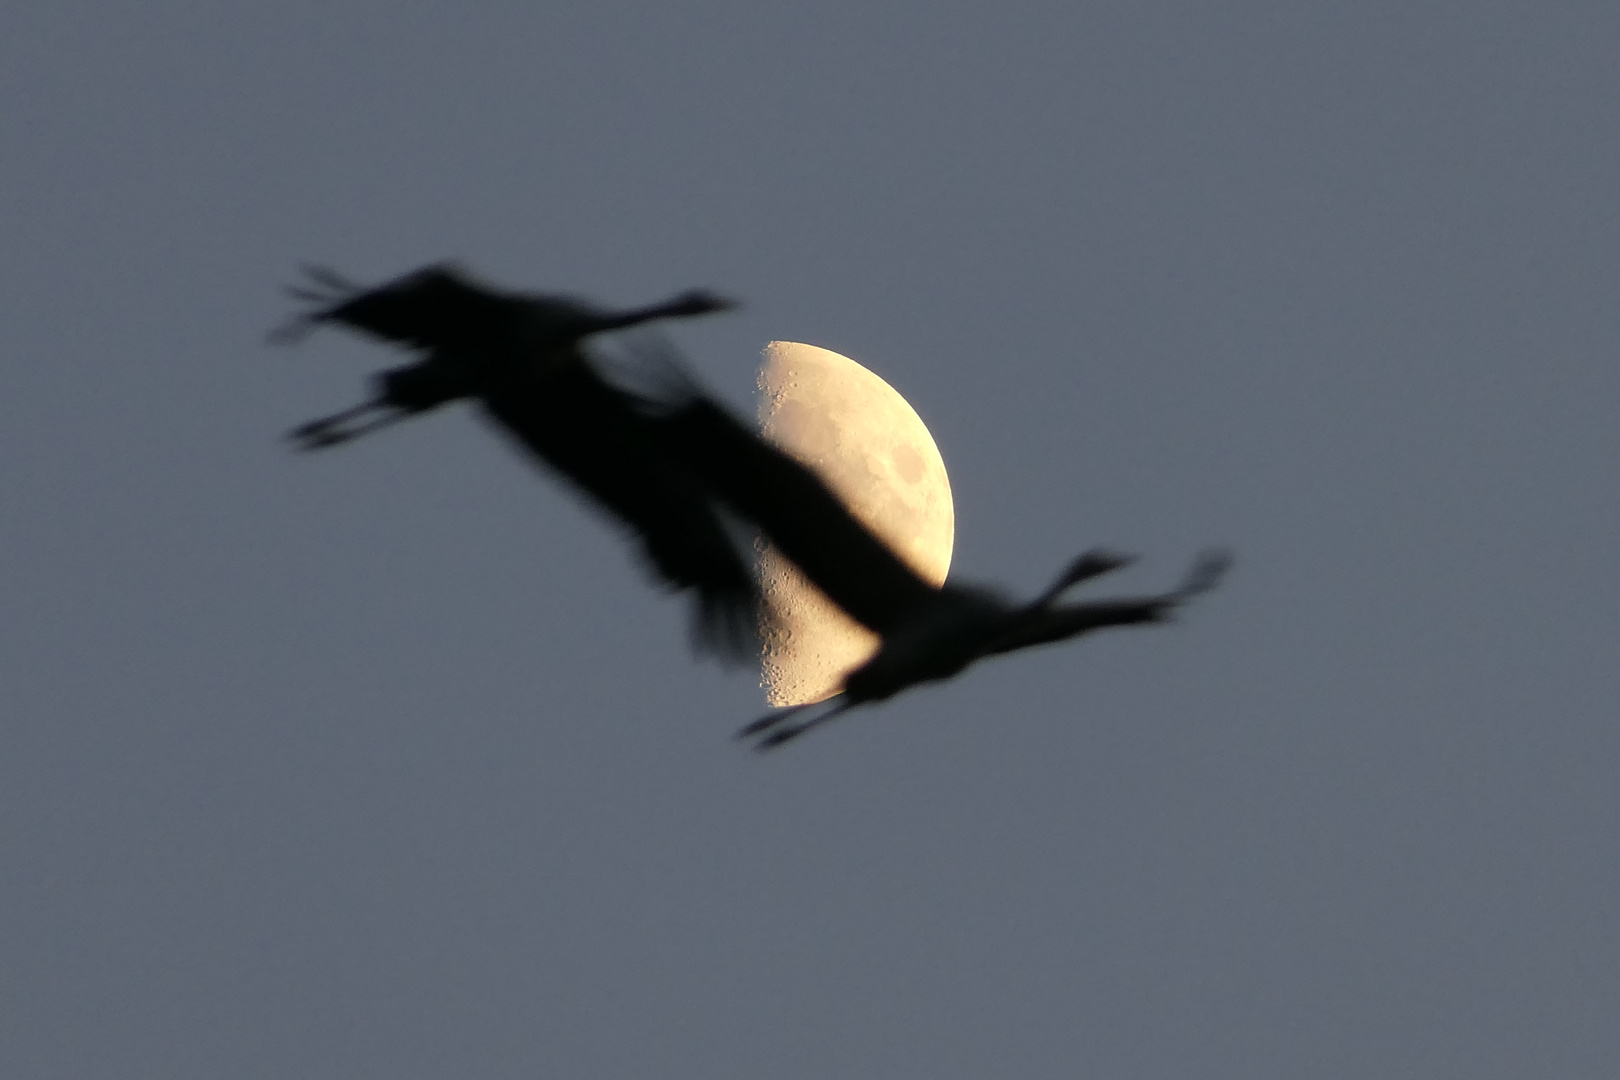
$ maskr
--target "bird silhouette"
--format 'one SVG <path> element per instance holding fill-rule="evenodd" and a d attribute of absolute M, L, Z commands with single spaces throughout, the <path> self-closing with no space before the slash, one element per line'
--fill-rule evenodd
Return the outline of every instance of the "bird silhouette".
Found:
<path fill-rule="evenodd" d="M 729 306 L 709 293 L 689 292 L 650 307 L 610 313 L 568 298 L 502 291 L 477 282 L 455 267 L 435 264 L 374 289 L 363 289 L 326 270 L 309 270 L 314 285 L 293 292 L 316 305 L 276 335 L 290 340 L 323 323 L 335 323 L 424 354 L 416 363 L 379 373 L 372 400 L 294 429 L 292 439 L 309 449 L 331 446 L 462 397 L 476 400 L 492 420 L 536 457 L 563 473 L 638 536 L 654 568 L 668 584 L 698 592 L 697 643 L 737 659 L 756 641 L 757 597 L 744 543 L 726 523 L 727 514 L 753 525 L 833 601 L 881 638 L 874 656 L 845 676 L 839 692 L 806 717 L 809 704 L 773 711 L 737 733 L 762 750 L 782 745 L 860 705 L 885 700 L 913 686 L 954 676 L 979 659 L 1116 626 L 1166 622 L 1184 603 L 1216 586 L 1231 562 L 1223 551 L 1202 554 L 1179 585 L 1162 593 L 1089 602 L 1060 602 L 1070 588 L 1130 563 L 1130 557 L 1097 548 L 1081 554 L 1034 600 L 1020 604 L 991 589 L 952 582 L 937 587 L 923 579 L 860 522 L 813 471 L 760 437 L 699 386 L 666 342 L 627 342 L 632 384 L 607 380 L 581 344 L 593 335 L 658 319 L 703 314 Z"/>
<path fill-rule="evenodd" d="M 751 658 L 757 642 L 757 594 L 748 557 L 722 519 L 718 507 L 679 461 L 661 445 L 664 428 L 645 412 L 645 399 L 607 380 L 583 347 L 588 337 L 661 319 L 687 317 L 725 310 L 731 303 L 708 292 L 690 291 L 658 304 L 622 311 L 603 310 L 568 297 L 501 290 L 478 281 L 456 266 L 436 263 L 374 288 L 363 288 L 324 268 L 305 268 L 311 282 L 288 291 L 315 306 L 272 335 L 273 341 L 292 341 L 320 325 L 338 325 L 420 354 L 418 361 L 373 376 L 374 395 L 363 403 L 297 427 L 288 436 L 304 450 L 331 447 L 458 399 L 474 399 L 488 418 L 530 455 L 559 472 L 635 534 L 656 575 L 674 589 L 696 592 L 693 632 L 696 647 L 737 663 Z"/>
<path fill-rule="evenodd" d="M 876 653 L 844 677 L 839 692 L 824 701 L 775 710 L 737 732 L 761 750 L 779 746 L 861 705 L 885 700 L 915 685 L 954 677 L 978 659 L 1067 639 L 1107 627 L 1166 622 L 1184 603 L 1216 586 L 1229 567 L 1232 557 L 1216 549 L 1202 554 L 1178 586 L 1157 594 L 1083 602 L 1060 602 L 1071 587 L 1129 564 L 1132 557 L 1097 548 L 1079 555 L 1036 599 L 1020 604 L 991 589 L 952 582 L 936 587 L 919 576 L 881 540 L 863 526 L 812 470 L 762 439 L 675 367 L 673 357 L 664 359 L 662 422 L 670 428 L 667 444 L 715 496 L 756 526 L 838 606 L 881 637 Z"/>

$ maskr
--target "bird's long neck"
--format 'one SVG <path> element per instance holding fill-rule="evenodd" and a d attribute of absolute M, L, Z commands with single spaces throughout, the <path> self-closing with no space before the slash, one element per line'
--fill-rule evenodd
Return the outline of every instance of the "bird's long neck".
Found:
<path fill-rule="evenodd" d="M 678 317 L 693 314 L 679 300 L 673 299 L 644 307 L 618 312 L 600 313 L 591 320 L 590 328 L 586 333 L 607 332 L 665 318 Z"/>

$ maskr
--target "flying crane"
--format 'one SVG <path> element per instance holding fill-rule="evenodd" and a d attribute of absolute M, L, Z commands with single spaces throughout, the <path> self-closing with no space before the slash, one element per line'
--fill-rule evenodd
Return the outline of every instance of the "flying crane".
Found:
<path fill-rule="evenodd" d="M 777 709 L 737 732 L 761 750 L 778 746 L 860 705 L 882 701 L 918 684 L 953 677 L 979 659 L 1079 636 L 1102 628 L 1166 622 L 1183 604 L 1216 586 L 1232 563 L 1229 553 L 1213 549 L 1198 557 L 1180 584 L 1159 594 L 1084 602 L 1060 602 L 1072 587 L 1127 565 L 1133 558 L 1098 548 L 1080 554 L 1036 599 L 1020 604 L 991 589 L 948 581 L 940 587 L 926 581 L 859 522 L 812 470 L 767 442 L 675 370 L 664 381 L 671 398 L 663 403 L 669 439 L 690 469 L 735 512 L 753 523 L 835 603 L 881 638 L 877 652 L 845 676 L 840 690 L 827 700 Z"/>
<path fill-rule="evenodd" d="M 696 591 L 697 601 L 693 630 L 696 644 L 736 663 L 751 659 L 757 632 L 757 595 L 748 559 L 694 479 L 658 444 L 660 429 L 644 412 L 640 398 L 607 381 L 588 357 L 583 344 L 591 336 L 662 319 L 690 317 L 727 309 L 731 303 L 704 291 L 691 291 L 647 307 L 610 312 L 567 297 L 507 291 L 483 284 L 455 266 L 437 263 L 368 290 L 325 269 L 308 268 L 311 283 L 289 291 L 315 306 L 272 336 L 288 342 L 323 324 L 338 325 L 420 354 L 418 361 L 373 376 L 374 395 L 363 403 L 294 428 L 289 437 L 304 450 L 334 446 L 459 399 L 474 399 L 490 420 L 532 456 L 565 476 L 637 537 L 656 574 L 673 589 Z"/>

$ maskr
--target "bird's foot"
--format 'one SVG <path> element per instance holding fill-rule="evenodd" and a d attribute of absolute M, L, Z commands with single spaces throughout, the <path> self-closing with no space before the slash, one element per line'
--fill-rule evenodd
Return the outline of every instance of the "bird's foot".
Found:
<path fill-rule="evenodd" d="M 801 736 L 810 730 L 838 716 L 856 704 L 841 694 L 821 702 L 807 703 L 783 709 L 756 720 L 739 731 L 736 738 L 743 739 L 759 736 L 753 748 L 760 752 L 770 750 Z M 816 704 L 830 704 L 829 708 L 817 715 L 791 723 L 794 716 Z"/>
<path fill-rule="evenodd" d="M 1232 552 L 1222 549 L 1211 549 L 1200 554 L 1181 583 L 1170 594 L 1178 603 L 1211 590 L 1219 584 L 1234 562 Z"/>
<path fill-rule="evenodd" d="M 738 740 L 744 740 L 768 731 L 808 708 L 815 703 L 805 703 L 776 710 L 763 716 L 740 729 L 733 737 Z"/>

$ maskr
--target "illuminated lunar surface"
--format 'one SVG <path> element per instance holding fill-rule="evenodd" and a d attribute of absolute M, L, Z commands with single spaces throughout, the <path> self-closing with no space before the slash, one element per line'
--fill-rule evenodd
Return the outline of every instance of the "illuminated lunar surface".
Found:
<path fill-rule="evenodd" d="M 765 438 L 816 470 L 853 513 L 926 579 L 939 585 L 947 578 L 954 538 L 954 512 L 945 466 L 929 432 L 910 405 L 880 377 L 840 354 L 805 344 L 772 341 L 766 348 L 759 374 L 759 421 Z M 761 552 L 759 567 L 765 600 L 761 678 L 769 704 L 788 705 L 821 700 L 835 691 L 844 674 L 870 657 L 878 638 L 842 612 L 768 543 Z"/>

